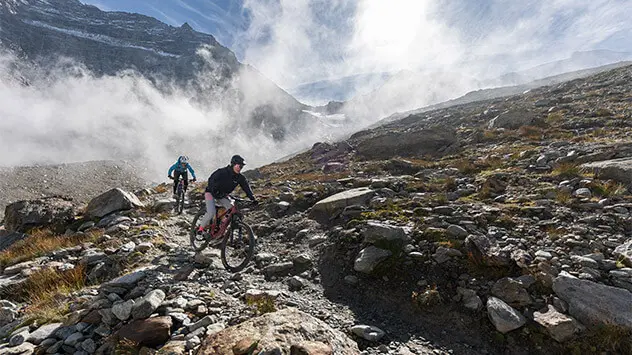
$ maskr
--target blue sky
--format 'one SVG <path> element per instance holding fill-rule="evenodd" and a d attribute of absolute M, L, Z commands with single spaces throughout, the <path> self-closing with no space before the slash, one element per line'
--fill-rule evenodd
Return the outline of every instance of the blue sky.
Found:
<path fill-rule="evenodd" d="M 503 68 L 520 70 L 549 61 L 566 58 L 576 51 L 600 49 L 632 51 L 630 36 L 632 32 L 632 1 L 622 0 L 375 0 L 114 0 L 81 0 L 107 10 L 137 12 L 151 16 L 177 27 L 186 21 L 196 30 L 213 34 L 220 42 L 233 50 L 241 61 L 251 64 L 277 83 L 286 88 L 309 82 L 361 73 L 426 68 L 450 70 L 466 62 L 484 60 L 489 68 L 494 61 L 502 60 Z"/>

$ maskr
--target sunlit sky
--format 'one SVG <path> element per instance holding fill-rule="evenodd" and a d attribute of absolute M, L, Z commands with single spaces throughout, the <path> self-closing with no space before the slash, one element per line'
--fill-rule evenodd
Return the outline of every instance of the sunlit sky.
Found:
<path fill-rule="evenodd" d="M 253 65 L 284 88 L 309 82 L 361 73 L 434 68 L 450 68 L 474 61 L 503 62 L 503 68 L 523 69 L 549 61 L 567 58 L 574 52 L 598 49 L 632 52 L 632 15 L 632 0 L 423 0 L 182 0 L 81 0 L 105 10 L 137 12 L 151 16 L 177 27 L 186 21 L 196 30 L 212 34 L 223 44 L 233 50 L 241 61 Z"/>

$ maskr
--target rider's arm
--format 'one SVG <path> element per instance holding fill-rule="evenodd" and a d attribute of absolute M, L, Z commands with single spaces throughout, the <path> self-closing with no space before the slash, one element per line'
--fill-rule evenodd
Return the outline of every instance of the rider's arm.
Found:
<path fill-rule="evenodd" d="M 245 192 L 249 199 L 253 201 L 256 200 L 247 180 L 243 175 L 239 175 L 238 182 L 244 192 Z"/>
<path fill-rule="evenodd" d="M 194 180 L 195 178 L 196 180 L 196 176 L 194 171 L 190 165 L 191 164 L 186 163 L 188 164 L 186 166 L 188 170 L 191 174 Z"/>
<path fill-rule="evenodd" d="M 172 172 L 176 169 L 177 165 L 177 163 L 173 165 L 169 168 L 168 172 L 168 176 L 171 176 Z"/>

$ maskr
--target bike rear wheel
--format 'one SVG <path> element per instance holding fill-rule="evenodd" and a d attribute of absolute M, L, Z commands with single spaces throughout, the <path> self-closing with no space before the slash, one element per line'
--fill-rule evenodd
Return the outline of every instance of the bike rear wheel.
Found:
<path fill-rule="evenodd" d="M 255 243 L 255 238 L 251 227 L 240 219 L 234 220 L 224 236 L 221 246 L 221 259 L 224 266 L 229 272 L 238 272 L 244 269 L 251 259 L 254 253 Z"/>
<path fill-rule="evenodd" d="M 191 247 L 197 252 L 204 250 L 208 245 L 211 239 L 210 235 L 207 232 L 203 233 L 198 233 L 198 227 L 197 223 L 207 211 L 202 207 L 199 212 L 195 216 L 192 222 L 190 232 L 190 239 Z"/>

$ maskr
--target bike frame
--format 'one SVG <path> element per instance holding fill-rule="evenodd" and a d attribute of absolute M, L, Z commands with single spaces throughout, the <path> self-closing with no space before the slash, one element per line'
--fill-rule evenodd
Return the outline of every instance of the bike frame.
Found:
<path fill-rule="evenodd" d="M 181 191 L 185 192 L 184 191 L 184 180 L 182 179 L 181 178 L 176 189 L 176 192 L 179 193 Z"/>
<path fill-rule="evenodd" d="M 236 205 L 234 205 L 229 209 L 221 216 L 221 220 L 219 229 L 215 234 L 211 229 L 211 236 L 215 239 L 222 237 L 228 229 L 228 226 L 232 221 L 235 215 L 239 215 L 241 214 L 238 209 Z"/>

